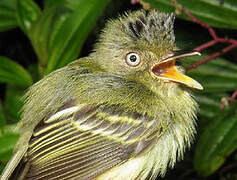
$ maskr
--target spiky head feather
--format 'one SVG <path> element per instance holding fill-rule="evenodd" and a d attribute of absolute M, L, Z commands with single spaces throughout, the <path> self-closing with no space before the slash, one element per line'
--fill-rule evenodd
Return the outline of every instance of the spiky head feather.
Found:
<path fill-rule="evenodd" d="M 132 13 L 128 13 L 116 20 L 110 21 L 107 25 L 105 32 L 110 34 L 111 39 L 107 38 L 108 36 L 102 36 L 102 41 L 110 41 L 117 45 L 121 47 L 125 47 L 130 44 L 134 44 L 139 45 L 139 43 L 146 43 L 157 48 L 164 45 L 164 43 L 171 46 L 175 43 L 174 29 L 173 31 L 174 16 L 173 14 L 159 13 L 155 10 L 151 11 L 147 11 L 141 10 L 143 11 L 137 11 Z M 121 39 L 125 41 L 120 42 Z"/>
<path fill-rule="evenodd" d="M 142 11 L 129 12 L 115 20 L 112 20 L 108 22 L 105 29 L 101 36 L 100 41 L 100 45 L 111 46 L 116 46 L 117 49 L 134 46 L 144 45 L 144 47 L 155 47 L 155 49 L 164 48 L 172 48 L 175 42 L 174 29 L 173 31 L 174 18 L 175 18 L 173 14 L 169 14 L 158 12 L 154 10 L 150 11 L 140 10 Z"/>

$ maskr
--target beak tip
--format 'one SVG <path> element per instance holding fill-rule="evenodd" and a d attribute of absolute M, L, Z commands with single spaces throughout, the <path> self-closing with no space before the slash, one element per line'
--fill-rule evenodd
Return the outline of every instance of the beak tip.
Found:
<path fill-rule="evenodd" d="M 193 55 L 196 55 L 201 56 L 201 53 L 197 51 L 195 51 L 194 50 Z"/>
<path fill-rule="evenodd" d="M 191 85 L 191 87 L 199 90 L 203 90 L 204 89 L 202 85 L 200 83 L 196 82 L 195 83 Z"/>
<path fill-rule="evenodd" d="M 201 90 L 205 89 L 201 86 L 196 89 Z"/>

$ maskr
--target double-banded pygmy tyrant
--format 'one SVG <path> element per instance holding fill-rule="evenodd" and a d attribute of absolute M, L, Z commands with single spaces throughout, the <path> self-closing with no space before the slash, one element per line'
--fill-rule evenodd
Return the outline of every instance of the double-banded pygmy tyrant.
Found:
<path fill-rule="evenodd" d="M 201 85 L 196 81 L 185 75 L 182 67 L 176 65 L 175 61 L 187 56 L 198 55 L 200 53 L 179 51 L 175 44 L 175 38 L 173 29 L 174 15 L 158 12 L 154 10 L 148 11 L 141 10 L 131 12 L 107 23 L 92 53 L 88 56 L 75 61 L 68 65 L 51 73 L 29 88 L 25 96 L 25 104 L 22 111 L 22 118 L 19 124 L 22 131 L 21 136 L 16 146 L 14 155 L 7 165 L 0 180 L 12 179 L 37 180 L 85 180 L 89 179 L 104 180 L 137 180 L 154 179 L 158 176 L 163 176 L 168 167 L 173 167 L 177 159 L 182 158 L 186 147 L 189 147 L 195 133 L 195 121 L 197 109 L 197 104 L 190 93 L 190 88 L 202 89 Z"/>

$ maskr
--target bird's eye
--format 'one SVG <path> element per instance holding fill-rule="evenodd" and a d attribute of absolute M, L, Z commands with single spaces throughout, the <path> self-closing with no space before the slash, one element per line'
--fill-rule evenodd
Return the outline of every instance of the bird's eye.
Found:
<path fill-rule="evenodd" d="M 126 56 L 126 63 L 130 66 L 134 67 L 139 65 L 140 63 L 140 57 L 137 53 L 131 52 L 132 53 L 128 53 Z"/>

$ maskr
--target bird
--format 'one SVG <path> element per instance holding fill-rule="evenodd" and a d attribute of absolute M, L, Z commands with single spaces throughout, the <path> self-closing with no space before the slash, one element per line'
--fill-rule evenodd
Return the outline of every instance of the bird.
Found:
<path fill-rule="evenodd" d="M 158 176 L 164 176 L 168 168 L 173 168 L 177 160 L 183 159 L 185 150 L 191 146 L 196 133 L 196 124 L 198 105 L 191 89 L 203 90 L 202 85 L 195 80 L 185 74 L 184 68 L 175 62 L 187 56 L 201 55 L 199 52 L 181 50 L 175 45 L 174 24 L 175 14 L 162 13 L 156 10 L 136 10 L 124 14 L 107 22 L 92 51 L 88 56 L 80 58 L 49 74 L 29 88 L 24 97 L 24 104 L 22 110 L 22 117 L 18 125 L 21 131 L 21 135 L 16 145 L 12 159 L 7 163 L 0 180 L 12 179 L 27 180 L 52 180 L 56 179 L 79 180 L 93 179 L 98 180 L 137 180 L 154 179 Z"/>

